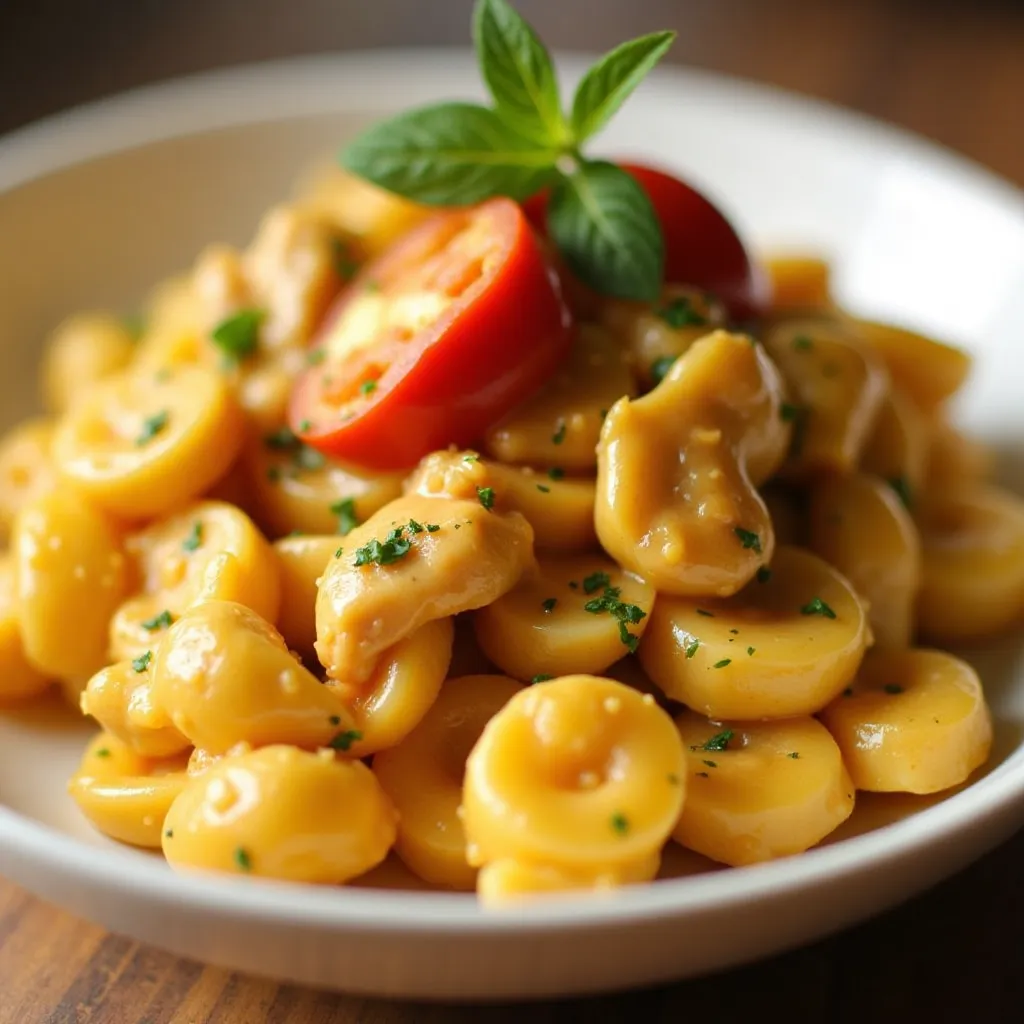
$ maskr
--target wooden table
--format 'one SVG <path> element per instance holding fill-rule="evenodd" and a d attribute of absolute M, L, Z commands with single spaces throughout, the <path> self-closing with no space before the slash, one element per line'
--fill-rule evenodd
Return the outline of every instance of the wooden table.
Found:
<path fill-rule="evenodd" d="M 791 1021 L 949 1021 L 965 1019 L 994 1022 L 1024 1019 L 1024 833 L 976 865 L 930 893 L 862 927 L 770 961 L 709 979 L 611 998 L 530 1007 L 442 1008 L 349 999 L 287 987 L 201 967 L 109 934 L 51 908 L 0 880 L 0 1024 L 95 1022 L 102 1024 L 284 1024 L 387 1024 L 520 1021 L 663 1020 L 733 1021 L 771 1009 Z M 681 29 L 673 59 L 764 81 L 836 101 L 898 123 L 953 146 L 1024 185 L 1024 10 L 1009 1 L 885 0 L 522 0 L 519 6 L 555 48 L 604 48 L 629 35 L 670 25 Z M 463 42 L 470 0 L 430 0 L 430 18 L 416 16 L 428 0 L 293 0 L 288 5 L 267 0 L 195 2 L 108 0 L 104 5 L 42 1 L 34 5 L 0 4 L 0 131 L 63 106 L 170 74 L 282 54 L 390 44 Z"/>

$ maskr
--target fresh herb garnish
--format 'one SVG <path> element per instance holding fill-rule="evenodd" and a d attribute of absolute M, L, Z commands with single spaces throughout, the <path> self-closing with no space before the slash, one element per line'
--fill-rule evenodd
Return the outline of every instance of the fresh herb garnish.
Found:
<path fill-rule="evenodd" d="M 558 422 L 555 433 L 552 435 L 551 440 L 553 444 L 558 445 L 562 444 L 565 439 L 567 431 L 567 426 L 564 419 L 560 419 Z"/>
<path fill-rule="evenodd" d="M 717 762 L 707 759 L 703 759 L 702 762 L 704 765 L 710 768 L 717 768 L 718 766 Z"/>
<path fill-rule="evenodd" d="M 741 527 L 734 527 L 734 533 L 740 541 L 744 549 L 752 550 L 757 554 L 762 554 L 762 547 L 759 535 L 755 532 L 747 530 Z"/>
<path fill-rule="evenodd" d="M 318 450 L 304 444 L 299 443 L 293 456 L 293 461 L 296 467 L 303 470 L 312 471 L 316 471 L 322 469 L 326 464 L 326 457 Z"/>
<path fill-rule="evenodd" d="M 686 646 L 684 650 L 685 656 L 688 659 L 692 659 L 696 654 L 700 646 L 700 640 L 694 637 Z"/>
<path fill-rule="evenodd" d="M 563 479 L 565 475 L 564 469 L 557 467 L 553 467 L 548 470 L 548 475 L 551 480 L 557 481 Z"/>
<path fill-rule="evenodd" d="M 655 385 L 659 384 L 669 372 L 676 361 L 676 357 L 670 356 L 663 356 L 653 361 L 649 370 L 649 374 L 652 380 Z"/>
<path fill-rule="evenodd" d="M 892 683 L 884 685 L 883 689 L 885 693 L 892 695 L 902 694 L 904 692 L 904 688 L 898 684 Z"/>
<path fill-rule="evenodd" d="M 283 426 L 264 436 L 264 443 L 265 447 L 275 450 L 287 450 L 298 444 L 298 439 L 292 430 L 288 426 Z"/>
<path fill-rule="evenodd" d="M 371 379 L 361 382 L 359 389 L 361 394 L 366 395 L 372 394 L 377 389 L 378 383 L 376 379 Z"/>
<path fill-rule="evenodd" d="M 234 852 L 233 857 L 236 866 L 242 871 L 247 872 L 251 871 L 252 865 L 251 857 L 248 851 L 243 847 L 237 847 Z"/>
<path fill-rule="evenodd" d="M 814 597 L 811 601 L 801 607 L 800 611 L 803 616 L 819 615 L 831 619 L 836 619 L 837 617 L 833 609 L 819 597 Z"/>
<path fill-rule="evenodd" d="M 537 484 L 536 489 L 540 492 L 546 494 L 550 493 L 550 487 L 542 484 Z"/>
<path fill-rule="evenodd" d="M 193 522 L 189 535 L 182 542 L 182 549 L 189 552 L 194 552 L 202 545 L 203 539 L 203 524 L 201 520 L 197 520 Z"/>
<path fill-rule="evenodd" d="M 331 715 L 328 720 L 330 725 L 336 726 L 341 724 L 341 720 L 340 716 L 336 715 Z"/>
<path fill-rule="evenodd" d="M 722 752 L 727 750 L 730 742 L 734 736 L 733 730 L 727 729 L 714 735 L 702 744 L 691 745 L 690 750 L 696 752 Z"/>
<path fill-rule="evenodd" d="M 555 677 L 547 674 L 539 674 L 532 677 L 530 681 L 532 685 L 533 684 L 549 681 Z"/>
<path fill-rule="evenodd" d="M 795 752 L 790 752 L 787 756 L 791 759 L 795 760 L 800 758 L 799 752 L 793 751 Z"/>
<path fill-rule="evenodd" d="M 911 485 L 906 476 L 900 476 L 887 480 L 890 486 L 900 499 L 903 504 L 907 509 L 911 509 L 913 505 L 913 493 Z"/>
<path fill-rule="evenodd" d="M 152 650 L 146 650 L 143 654 L 133 659 L 131 663 L 132 669 L 137 673 L 144 673 L 150 664 L 153 656 Z"/>
<path fill-rule="evenodd" d="M 542 603 L 542 608 L 545 613 L 551 613 L 557 605 L 557 599 L 553 597 L 545 599 Z"/>
<path fill-rule="evenodd" d="M 383 542 L 375 539 L 356 549 L 353 566 L 357 567 L 373 564 L 384 566 L 394 563 L 409 553 L 412 545 L 410 540 L 402 537 L 405 527 L 397 527 L 389 532 Z"/>
<path fill-rule="evenodd" d="M 731 659 L 722 659 L 714 664 L 713 667 L 715 669 L 720 669 L 726 667 L 731 664 Z"/>
<path fill-rule="evenodd" d="M 135 439 L 135 444 L 140 447 L 146 445 L 167 427 L 169 420 L 169 410 L 162 410 L 144 419 L 140 432 Z"/>
<path fill-rule="evenodd" d="M 165 608 L 163 611 L 149 619 L 142 621 L 141 626 L 146 630 L 152 632 L 162 629 L 168 628 L 172 625 L 173 619 L 171 612 Z"/>
<path fill-rule="evenodd" d="M 306 358 L 307 365 L 312 366 L 318 365 L 326 359 L 326 350 L 322 348 L 318 348 L 307 351 Z"/>
<path fill-rule="evenodd" d="M 600 584 L 605 587 L 602 595 L 592 599 L 584 604 L 584 610 L 593 614 L 609 613 L 618 622 L 620 639 L 631 653 L 635 653 L 639 643 L 639 637 L 629 632 L 628 624 L 636 625 L 646 616 L 646 612 L 637 605 L 625 603 L 620 600 L 621 590 L 617 587 L 612 587 L 602 580 Z"/>
<path fill-rule="evenodd" d="M 758 569 L 755 577 L 757 582 L 761 584 L 767 583 L 772 577 L 772 571 L 768 566 L 763 566 Z"/>
<path fill-rule="evenodd" d="M 335 237 L 332 241 L 332 250 L 333 264 L 335 271 L 342 281 L 347 282 L 351 281 L 359 271 L 360 267 L 359 261 L 353 257 L 351 245 L 347 240 Z"/>
<path fill-rule="evenodd" d="M 477 495 L 480 503 L 486 510 L 491 511 L 494 505 L 495 495 L 493 488 L 489 487 L 478 487 L 476 489 Z"/>
<path fill-rule="evenodd" d="M 352 744 L 362 739 L 362 732 L 352 729 L 341 732 L 334 737 L 328 742 L 327 746 L 333 749 L 343 752 L 347 752 L 351 748 Z"/>
<path fill-rule="evenodd" d="M 705 609 L 697 608 L 695 610 L 698 615 L 705 617 L 715 617 L 713 613 Z"/>
<path fill-rule="evenodd" d="M 584 593 L 590 595 L 603 588 L 610 586 L 611 579 L 608 573 L 603 571 L 597 571 L 585 577 L 582 582 Z"/>
<path fill-rule="evenodd" d="M 708 320 L 694 308 L 689 297 L 681 296 L 674 299 L 655 310 L 655 314 L 673 329 L 680 329 L 686 326 L 699 326 L 707 324 Z"/>
<path fill-rule="evenodd" d="M 792 345 L 795 350 L 804 351 L 811 349 L 813 346 L 813 342 L 811 338 L 806 335 L 798 335 L 793 338 Z"/>
<path fill-rule="evenodd" d="M 211 333 L 211 338 L 223 355 L 234 362 L 238 362 L 254 353 L 258 346 L 259 328 L 266 315 L 264 311 L 259 309 L 243 309 L 223 320 L 214 327 Z"/>
<path fill-rule="evenodd" d="M 611 817 L 610 821 L 612 829 L 620 835 L 624 835 L 628 833 L 629 829 L 629 822 L 625 815 L 620 812 L 616 812 Z"/>
<path fill-rule="evenodd" d="M 800 414 L 801 410 L 799 406 L 784 401 L 780 406 L 780 418 L 785 422 L 793 422 Z"/>
<path fill-rule="evenodd" d="M 756 653 L 756 648 L 752 646 L 747 647 L 747 652 L 748 656 L 752 656 Z"/>
<path fill-rule="evenodd" d="M 580 80 L 568 118 L 562 112 L 554 66 L 548 51 L 524 19 L 504 0 L 477 0 L 473 20 L 473 34 L 482 74 L 494 104 L 490 107 L 467 103 L 446 103 L 415 109 L 373 126 L 355 139 L 341 155 L 345 168 L 390 191 L 426 205 L 467 206 L 498 195 L 521 201 L 547 187 L 552 187 L 547 213 L 549 234 L 569 266 L 586 284 L 605 294 L 648 302 L 657 297 L 663 274 L 665 242 L 649 198 L 635 179 L 614 164 L 585 158 L 580 147 L 602 128 L 674 42 L 675 32 L 657 32 L 624 43 L 599 59 Z"/>
<path fill-rule="evenodd" d="M 361 523 L 356 512 L 355 499 L 350 497 L 333 503 L 329 507 L 330 513 L 337 517 L 337 532 L 344 537 Z"/>
<path fill-rule="evenodd" d="M 428 533 L 434 533 L 438 532 L 441 528 L 439 524 L 426 524 L 426 529 Z"/>
<path fill-rule="evenodd" d="M 111 752 L 108 748 L 104 747 L 102 748 L 98 748 L 95 752 L 95 757 L 106 758 L 110 757 Z"/>

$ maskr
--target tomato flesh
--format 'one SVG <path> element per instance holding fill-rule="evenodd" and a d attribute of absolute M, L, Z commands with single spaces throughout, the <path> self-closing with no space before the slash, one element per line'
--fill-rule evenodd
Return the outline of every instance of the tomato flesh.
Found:
<path fill-rule="evenodd" d="M 311 365 L 296 384 L 289 411 L 290 426 L 303 441 L 332 456 L 372 468 L 394 470 L 413 466 L 425 453 L 450 445 L 471 445 L 498 419 L 537 390 L 559 365 L 569 349 L 571 321 L 558 279 L 518 204 L 497 198 L 473 208 L 447 211 L 420 225 L 362 271 L 329 312 L 312 351 Z"/>
<path fill-rule="evenodd" d="M 712 293 L 724 303 L 734 321 L 746 321 L 765 315 L 770 305 L 770 290 L 767 276 L 759 265 L 750 257 L 736 231 L 716 206 L 695 189 L 671 175 L 651 167 L 621 162 L 621 167 L 638 181 L 652 202 L 663 231 L 665 246 L 665 282 L 690 285 Z M 546 231 L 547 193 L 539 193 L 523 203 L 526 215 L 539 230 Z"/>

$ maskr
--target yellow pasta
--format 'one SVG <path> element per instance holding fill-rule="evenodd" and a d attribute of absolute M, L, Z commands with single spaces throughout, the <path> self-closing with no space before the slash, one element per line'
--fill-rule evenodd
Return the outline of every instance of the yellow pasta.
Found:
<path fill-rule="evenodd" d="M 27 659 L 19 630 L 16 605 L 14 572 L 10 556 L 5 553 L 0 556 L 0 704 L 34 697 L 46 691 L 52 682 L 52 677 L 34 667 Z"/>
<path fill-rule="evenodd" d="M 47 418 L 35 418 L 23 422 L 7 433 L 0 441 L 0 533 L 6 534 L 20 509 L 38 497 L 47 494 L 55 488 L 57 479 L 51 455 L 53 428 L 53 421 Z"/>
<path fill-rule="evenodd" d="M 316 664 L 315 644 L 316 638 L 315 606 L 320 578 L 342 542 L 338 536 L 299 535 L 281 538 L 272 545 L 278 560 L 281 589 L 280 611 L 277 626 L 289 648 L 299 654 L 308 665 Z"/>
<path fill-rule="evenodd" d="M 765 264 L 771 286 L 772 312 L 776 314 L 824 310 L 831 307 L 831 268 L 827 262 L 814 256 L 800 255 L 780 255 L 768 259 Z"/>

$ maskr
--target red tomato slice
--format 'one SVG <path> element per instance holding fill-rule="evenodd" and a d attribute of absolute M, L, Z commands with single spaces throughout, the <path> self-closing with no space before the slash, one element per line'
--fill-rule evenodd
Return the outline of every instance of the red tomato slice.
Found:
<path fill-rule="evenodd" d="M 507 199 L 494 199 L 474 208 L 445 211 L 414 229 L 359 274 L 328 315 L 306 370 L 293 391 L 289 413 L 291 427 L 304 442 L 336 457 L 368 467 L 389 470 L 411 467 L 428 452 L 451 445 L 471 445 L 490 425 L 537 390 L 558 366 L 569 349 L 571 319 L 557 279 L 519 205 Z"/>
<path fill-rule="evenodd" d="M 724 302 L 733 319 L 741 321 L 757 318 L 767 312 L 770 300 L 768 280 L 761 267 L 752 260 L 735 230 L 722 213 L 706 198 L 690 186 L 670 175 L 654 168 L 621 162 L 620 166 L 639 182 L 651 200 L 662 227 L 665 243 L 665 281 L 671 283 L 691 285 L 712 293 Z M 542 232 L 546 231 L 547 193 L 540 193 L 523 203 L 527 217 Z"/>

